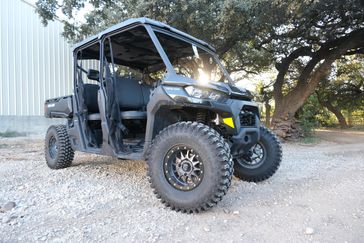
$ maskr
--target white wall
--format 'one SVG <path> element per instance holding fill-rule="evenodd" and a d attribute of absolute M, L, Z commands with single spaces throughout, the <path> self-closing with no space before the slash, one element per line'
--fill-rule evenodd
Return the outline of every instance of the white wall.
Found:
<path fill-rule="evenodd" d="M 1 60 L 0 65 L 0 115 L 19 115 L 24 116 L 39 115 L 43 115 L 43 104 L 45 99 L 70 94 L 72 93 L 72 56 L 71 47 L 61 35 L 63 28 L 62 24 L 58 21 L 51 22 L 44 28 L 33 6 L 22 0 L 0 0 L 0 56 Z"/>

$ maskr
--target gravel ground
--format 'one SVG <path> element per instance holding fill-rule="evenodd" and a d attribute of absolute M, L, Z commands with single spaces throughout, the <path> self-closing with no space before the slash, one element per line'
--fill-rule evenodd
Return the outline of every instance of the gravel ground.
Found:
<path fill-rule="evenodd" d="M 210 211 L 195 215 L 188 215 L 165 209 L 152 193 L 146 178 L 146 169 L 144 161 L 123 161 L 107 157 L 77 153 L 72 167 L 62 170 L 54 171 L 47 168 L 43 156 L 43 143 L 42 139 L 20 138 L 0 138 L 0 218 L 0 242 L 92 242 L 96 241 L 119 242 L 185 242 L 189 241 L 208 242 L 218 241 L 233 242 L 308 242 L 363 242 L 364 235 L 364 133 L 346 133 L 334 131 L 319 131 L 320 142 L 314 145 L 290 144 L 283 144 L 284 157 L 281 167 L 273 178 L 260 184 L 242 182 L 235 178 L 228 193 L 220 203 Z"/>

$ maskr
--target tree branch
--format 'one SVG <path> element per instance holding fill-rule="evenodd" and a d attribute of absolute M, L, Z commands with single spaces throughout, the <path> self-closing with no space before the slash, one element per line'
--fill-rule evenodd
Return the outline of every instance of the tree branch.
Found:
<path fill-rule="evenodd" d="M 311 49 L 311 47 L 306 46 L 295 49 L 290 55 L 288 55 L 285 59 L 284 57 L 280 63 L 276 63 L 276 69 L 278 70 L 278 74 L 275 82 L 273 86 L 274 86 L 274 95 L 275 99 L 279 99 L 283 96 L 282 93 L 282 88 L 284 81 L 285 75 L 287 74 L 290 64 L 296 59 L 301 56 L 309 56 L 312 54 Z"/>
<path fill-rule="evenodd" d="M 350 50 L 343 55 L 351 55 L 360 54 L 364 54 L 364 48 L 359 48 L 355 50 Z"/>
<path fill-rule="evenodd" d="M 355 31 L 355 35 L 351 35 L 351 38 L 346 38 L 341 42 L 339 46 L 330 50 L 325 55 L 325 51 L 321 54 L 324 55 L 324 60 L 314 72 L 308 76 L 310 77 L 305 81 L 303 81 L 292 90 L 289 94 L 291 100 L 299 100 L 298 97 L 304 97 L 305 99 L 301 99 L 301 102 L 297 102 L 297 106 L 299 107 L 308 96 L 312 93 L 319 82 L 326 75 L 327 75 L 331 68 L 332 63 L 338 58 L 351 49 L 356 48 L 364 45 L 364 41 L 360 33 L 364 34 L 364 29 L 360 32 Z"/>

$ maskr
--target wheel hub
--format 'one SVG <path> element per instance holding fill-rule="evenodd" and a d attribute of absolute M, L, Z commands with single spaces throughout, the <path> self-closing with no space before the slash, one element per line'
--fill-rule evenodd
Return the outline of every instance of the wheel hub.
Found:
<path fill-rule="evenodd" d="M 183 161 L 181 167 L 184 172 L 190 172 L 192 170 L 193 166 L 191 162 L 189 161 Z"/>
<path fill-rule="evenodd" d="M 181 145 L 179 146 L 175 146 L 171 149 L 169 151 L 165 157 L 164 162 L 164 173 L 167 180 L 173 187 L 177 189 L 186 191 L 191 190 L 198 186 L 202 180 L 203 174 L 203 164 L 201 159 L 199 155 L 193 149 L 188 146 Z"/>
<path fill-rule="evenodd" d="M 257 143 L 247 152 L 246 153 L 239 156 L 238 161 L 242 166 L 250 168 L 256 168 L 260 166 L 264 162 L 266 154 L 265 149 L 263 145 L 259 143 Z"/>
<path fill-rule="evenodd" d="M 49 141 L 49 154 L 52 159 L 54 159 L 56 156 L 58 151 L 57 142 L 57 141 L 55 137 L 51 137 Z"/>

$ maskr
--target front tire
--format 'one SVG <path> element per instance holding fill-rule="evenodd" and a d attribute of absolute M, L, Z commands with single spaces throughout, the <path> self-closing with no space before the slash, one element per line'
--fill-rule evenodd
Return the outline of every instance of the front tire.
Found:
<path fill-rule="evenodd" d="M 74 151 L 71 146 L 66 126 L 64 125 L 59 125 L 55 126 L 50 126 L 46 133 L 45 144 L 45 154 L 46 162 L 49 168 L 54 169 L 60 169 L 69 167 L 72 163 L 74 156 Z"/>
<path fill-rule="evenodd" d="M 188 213 L 195 213 L 209 209 L 218 203 L 226 193 L 231 183 L 233 168 L 233 163 L 229 148 L 221 135 L 211 128 L 203 124 L 195 122 L 181 122 L 169 126 L 160 132 L 153 141 L 148 151 L 147 159 L 148 169 L 148 177 L 155 194 L 165 205 L 173 210 Z"/>
<path fill-rule="evenodd" d="M 271 177 L 278 169 L 282 159 L 282 149 L 279 141 L 275 134 L 268 129 L 264 127 L 260 127 L 260 138 L 257 144 L 254 145 L 247 154 L 238 156 L 237 158 L 234 158 L 234 175 L 240 179 L 245 181 L 254 182 L 259 182 L 267 179 Z"/>

